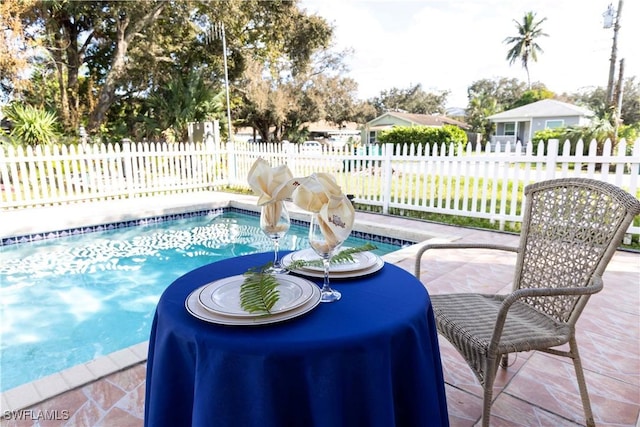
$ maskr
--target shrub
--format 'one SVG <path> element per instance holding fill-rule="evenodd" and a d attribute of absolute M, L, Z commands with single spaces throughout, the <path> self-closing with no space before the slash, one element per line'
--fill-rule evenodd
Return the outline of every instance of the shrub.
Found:
<path fill-rule="evenodd" d="M 445 150 L 448 150 L 450 142 L 459 149 L 464 149 L 468 141 L 466 133 L 458 127 L 450 125 L 445 125 L 441 127 L 418 126 L 396 127 L 387 131 L 382 132 L 378 139 L 380 143 L 390 143 L 396 145 L 410 144 L 421 145 L 423 150 L 428 143 L 431 147 L 435 144 L 446 144 Z"/>
<path fill-rule="evenodd" d="M 13 103 L 3 110 L 6 116 L 12 123 L 12 129 L 10 133 L 11 138 L 19 144 L 26 145 L 49 144 L 53 142 L 60 134 L 57 127 L 57 123 L 55 114 L 29 105 L 25 105 L 18 103 Z"/>
<path fill-rule="evenodd" d="M 545 143 L 551 139 L 557 139 L 561 142 L 560 147 L 562 146 L 562 143 L 565 139 L 566 128 L 549 128 L 535 132 L 532 138 L 532 142 L 533 152 L 537 153 L 539 143 L 541 142 Z M 547 151 L 548 145 L 549 144 L 545 145 L 544 154 L 548 154 Z"/>

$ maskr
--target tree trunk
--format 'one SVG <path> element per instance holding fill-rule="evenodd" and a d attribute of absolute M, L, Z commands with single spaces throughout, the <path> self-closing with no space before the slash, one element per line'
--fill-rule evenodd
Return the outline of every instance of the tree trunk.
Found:
<path fill-rule="evenodd" d="M 125 36 L 125 32 L 128 25 L 128 18 L 125 17 L 118 25 L 116 47 L 112 61 L 110 70 L 106 77 L 105 82 L 100 91 L 97 103 L 91 114 L 88 126 L 88 132 L 93 133 L 103 122 L 107 112 L 114 101 L 117 81 L 123 72 L 125 67 L 125 58 L 129 43 Z"/>
<path fill-rule="evenodd" d="M 67 19 L 63 24 L 68 40 L 68 44 L 66 49 L 67 65 L 67 85 L 66 90 L 68 94 L 67 99 L 69 107 L 69 114 L 65 126 L 68 131 L 77 131 L 79 127 L 79 85 L 78 78 L 80 59 L 80 53 L 78 49 L 78 28 Z"/>
<path fill-rule="evenodd" d="M 97 102 L 91 113 L 87 128 L 89 132 L 94 133 L 103 122 L 109 109 L 114 102 L 118 79 L 125 72 L 125 60 L 129 44 L 137 34 L 150 25 L 158 18 L 167 3 L 159 2 L 145 15 L 141 19 L 134 22 L 130 25 L 129 15 L 123 14 L 117 24 L 116 46 L 110 69 L 106 77 L 105 82 L 100 91 Z"/>

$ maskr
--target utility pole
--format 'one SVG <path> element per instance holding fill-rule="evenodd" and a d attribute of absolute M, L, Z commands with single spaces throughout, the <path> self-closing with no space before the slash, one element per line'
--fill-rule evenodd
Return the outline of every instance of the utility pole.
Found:
<path fill-rule="evenodd" d="M 618 133 L 621 122 L 621 114 L 623 95 L 624 86 L 623 82 L 624 78 L 624 58 L 620 60 L 618 81 L 617 82 L 614 99 L 615 104 L 614 115 L 614 139 L 613 144 L 617 143 L 618 139 Z"/>
<path fill-rule="evenodd" d="M 225 79 L 226 100 L 227 112 L 228 141 L 229 142 L 233 141 L 232 140 L 231 117 L 230 108 L 229 81 L 228 73 L 227 58 L 226 37 L 224 23 L 221 23 L 220 27 L 221 27 L 222 40 L 223 50 L 223 56 Z"/>
<path fill-rule="evenodd" d="M 612 46 L 610 61 L 609 78 L 607 88 L 607 97 L 606 101 L 608 106 L 615 108 L 616 103 L 614 98 L 615 84 L 614 85 L 617 57 L 617 44 L 618 32 L 620 28 L 620 22 L 623 4 L 623 0 L 619 0 L 617 11 L 614 9 L 612 4 L 609 5 L 607 11 L 603 14 L 604 20 L 604 28 L 607 29 L 613 27 L 614 32 Z"/>
<path fill-rule="evenodd" d="M 220 38 L 222 42 L 224 73 L 225 81 L 226 103 L 227 122 L 228 134 L 228 142 L 232 142 L 232 134 L 230 106 L 229 83 L 228 71 L 226 37 L 224 22 L 219 24 L 214 24 L 212 29 L 207 33 L 207 41 L 217 38 Z"/>

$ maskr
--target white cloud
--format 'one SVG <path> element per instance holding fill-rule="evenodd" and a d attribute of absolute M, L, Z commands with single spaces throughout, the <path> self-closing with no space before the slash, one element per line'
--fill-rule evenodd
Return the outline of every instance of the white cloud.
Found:
<path fill-rule="evenodd" d="M 526 82 L 526 73 L 519 63 L 510 66 L 506 60 L 507 45 L 502 41 L 516 32 L 513 20 L 521 21 L 522 16 L 529 11 L 535 12 L 538 18 L 547 17 L 541 28 L 550 35 L 538 40 L 544 52 L 529 66 L 532 82 L 539 81 L 556 93 L 573 92 L 585 87 L 607 86 L 613 29 L 602 29 L 602 14 L 608 6 L 607 0 L 522 0 L 515 2 L 500 0 L 406 0 L 402 1 L 380 0 L 302 0 L 302 7 L 325 18 L 336 27 L 335 36 L 339 48 L 353 48 L 354 54 L 348 62 L 351 69 L 350 75 L 359 83 L 359 94 L 362 99 L 370 98 L 391 87 L 406 88 L 419 82 L 428 91 L 450 90 L 449 106 L 466 106 L 466 88 L 475 81 L 483 78 L 514 77 Z M 640 39 L 640 26 L 633 23 L 640 17 L 640 1 L 631 1 L 624 4 L 618 40 L 618 59 L 625 57 L 625 77 L 640 76 L 640 52 L 634 44 Z"/>

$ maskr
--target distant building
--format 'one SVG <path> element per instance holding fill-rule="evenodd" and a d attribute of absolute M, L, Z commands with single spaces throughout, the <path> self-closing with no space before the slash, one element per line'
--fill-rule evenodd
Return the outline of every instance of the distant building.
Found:
<path fill-rule="evenodd" d="M 590 124 L 594 116 L 593 112 L 586 108 L 551 99 L 546 99 L 489 116 L 487 119 L 496 124 L 496 131 L 490 140 L 492 151 L 498 143 L 504 146 L 507 142 L 514 144 L 519 141 L 526 145 L 531 141 L 535 132 L 550 128 L 557 128 L 573 126 L 586 126 Z"/>
<path fill-rule="evenodd" d="M 441 115 L 433 115 L 417 114 L 394 112 L 387 112 L 368 122 L 364 126 L 361 133 L 361 142 L 364 144 L 373 144 L 377 143 L 379 133 L 386 130 L 389 130 L 395 127 L 418 126 L 441 127 L 444 125 L 451 125 L 456 126 L 468 133 L 470 126 L 463 122 Z"/>
<path fill-rule="evenodd" d="M 323 120 L 320 121 L 303 125 L 309 130 L 309 139 L 322 140 L 326 142 L 331 142 L 335 145 L 343 145 L 350 140 L 359 140 L 361 131 L 358 128 L 358 124 L 354 122 L 350 122 L 342 126 L 338 126 Z"/>
<path fill-rule="evenodd" d="M 190 143 L 195 143 L 204 142 L 211 143 L 220 141 L 220 128 L 218 119 L 213 121 L 197 122 L 188 122 L 188 139 Z"/>

